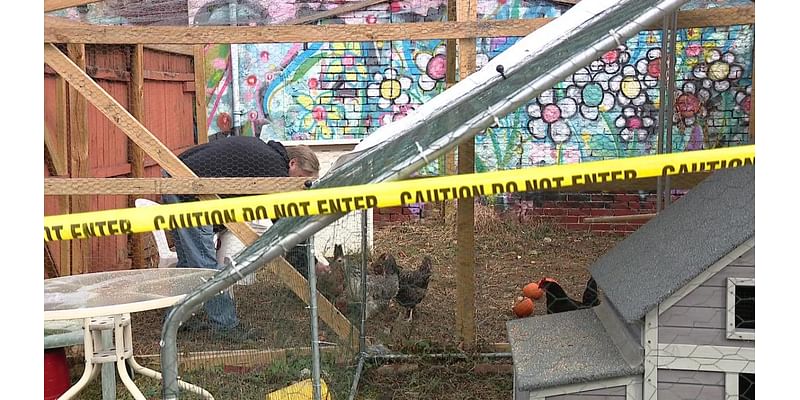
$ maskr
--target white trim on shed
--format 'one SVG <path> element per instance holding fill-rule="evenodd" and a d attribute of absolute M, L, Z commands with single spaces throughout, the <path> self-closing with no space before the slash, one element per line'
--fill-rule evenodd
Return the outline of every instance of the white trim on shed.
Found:
<path fill-rule="evenodd" d="M 646 313 L 643 341 L 644 352 L 643 397 L 644 400 L 657 400 L 658 396 L 658 344 L 658 319 L 659 315 L 657 307 Z"/>
<path fill-rule="evenodd" d="M 736 318 L 735 314 L 736 296 L 735 290 L 737 286 L 755 286 L 755 278 L 740 278 L 728 277 L 727 282 L 726 311 L 726 338 L 733 340 L 755 340 L 755 329 L 736 329 Z"/>
<path fill-rule="evenodd" d="M 544 400 L 548 397 L 568 394 L 572 394 L 587 391 L 622 386 L 626 386 L 626 400 L 641 400 L 641 385 L 642 379 L 638 376 L 627 376 L 607 379 L 603 379 L 587 382 L 556 386 L 535 390 L 530 392 L 529 400 Z"/>

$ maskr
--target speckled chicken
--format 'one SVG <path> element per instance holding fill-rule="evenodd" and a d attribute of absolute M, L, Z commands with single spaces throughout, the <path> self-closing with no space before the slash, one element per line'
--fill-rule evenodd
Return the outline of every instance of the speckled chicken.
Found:
<path fill-rule="evenodd" d="M 397 303 L 406 309 L 407 321 L 412 321 L 414 309 L 425 297 L 432 272 L 432 262 L 430 256 L 425 256 L 422 261 L 421 265 L 415 270 L 408 271 L 400 270 L 399 275 L 399 289 L 396 298 Z"/>
<path fill-rule="evenodd" d="M 347 304 L 347 300 L 345 290 L 346 283 L 345 279 L 346 273 L 343 250 L 340 244 L 334 247 L 334 261 L 330 263 L 329 271 L 319 274 L 318 279 L 318 290 L 341 311 L 346 310 Z"/>
<path fill-rule="evenodd" d="M 374 274 L 367 274 L 367 291 L 366 318 L 368 319 L 377 312 L 386 309 L 391 301 L 397 294 L 399 290 L 399 278 L 398 274 L 399 270 L 395 260 L 392 255 L 384 253 L 379 257 L 377 261 L 373 266 Z"/>

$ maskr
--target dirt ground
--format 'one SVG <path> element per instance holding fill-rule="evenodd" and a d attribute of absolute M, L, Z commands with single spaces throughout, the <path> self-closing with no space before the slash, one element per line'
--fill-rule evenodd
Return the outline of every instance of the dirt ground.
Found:
<path fill-rule="evenodd" d="M 623 237 L 570 231 L 510 212 L 504 215 L 477 203 L 475 230 L 475 273 L 476 337 L 481 351 L 492 351 L 490 344 L 507 343 L 505 323 L 514 317 L 510 307 L 524 285 L 547 276 L 557 279 L 571 297 L 580 298 L 588 278 L 588 266 Z M 434 213 L 418 221 L 398 223 L 375 230 L 373 256 L 386 252 L 393 254 L 404 269 L 415 269 L 425 254 L 433 260 L 433 273 L 426 296 L 416 309 L 413 323 L 404 322 L 402 309 L 393 303 L 389 309 L 369 320 L 366 327 L 368 344 L 381 344 L 394 351 L 408 354 L 459 351 L 455 328 L 456 265 L 455 260 L 457 246 L 455 226 Z M 300 365 L 285 365 L 283 369 L 275 367 L 244 369 L 247 373 L 255 373 L 259 378 L 248 377 L 227 368 L 242 359 L 241 355 L 256 350 L 308 347 L 310 339 L 308 309 L 296 296 L 264 272 L 259 271 L 258 284 L 233 287 L 239 318 L 259 330 L 261 336 L 258 340 L 236 343 L 216 338 L 205 332 L 179 334 L 179 348 L 181 352 L 220 350 L 244 350 L 216 374 L 186 372 L 207 389 L 239 385 L 229 393 L 237 394 L 217 398 L 264 398 L 264 394 L 299 378 Z M 414 362 L 411 369 L 385 373 L 377 366 L 368 365 L 360 382 L 359 399 L 425 399 L 429 398 L 492 399 L 511 399 L 511 375 L 510 359 L 491 362 L 501 366 L 486 369 L 486 360 L 471 360 L 460 362 Z M 133 315 L 134 345 L 137 355 L 158 354 L 163 310 Z M 353 375 L 353 363 L 329 368 L 338 371 L 336 398 L 345 398 Z M 323 323 L 321 329 L 330 342 L 339 340 Z M 544 299 L 536 302 L 535 315 L 545 314 Z M 76 380 L 82 370 L 81 361 L 75 358 L 73 373 Z M 352 306 L 347 315 L 357 325 L 358 313 Z M 278 372 L 285 375 L 283 379 L 273 379 Z M 151 389 L 149 395 L 157 396 L 158 391 Z M 476 367 L 489 372 L 475 373 Z"/>

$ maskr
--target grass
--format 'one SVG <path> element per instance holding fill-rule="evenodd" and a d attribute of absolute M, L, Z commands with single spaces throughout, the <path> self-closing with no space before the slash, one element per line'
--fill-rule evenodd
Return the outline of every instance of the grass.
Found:
<path fill-rule="evenodd" d="M 523 209 L 511 209 L 498 214 L 489 206 L 478 203 L 475 207 L 476 336 L 479 345 L 507 342 L 505 323 L 512 318 L 511 305 L 524 284 L 548 276 L 557 278 L 570 296 L 579 296 L 585 286 L 588 266 L 622 238 L 565 230 L 556 225 L 530 218 Z M 373 256 L 390 251 L 404 268 L 415 269 L 424 255 L 432 257 L 434 271 L 426 297 L 416 310 L 413 324 L 402 321 L 403 310 L 393 305 L 367 322 L 367 342 L 380 343 L 395 351 L 406 354 L 420 354 L 458 351 L 454 315 L 457 266 L 454 261 L 457 248 L 455 224 L 449 218 L 446 224 L 439 218 L 427 218 L 419 222 L 399 223 L 375 230 Z M 497 366 L 487 369 L 485 360 L 461 360 L 456 362 L 415 360 L 404 363 L 410 367 L 398 371 L 373 363 L 366 363 L 356 400 L 418 399 L 510 399 L 512 395 L 512 376 L 509 359 L 490 364 Z M 280 349 L 310 346 L 309 309 L 295 296 L 262 269 L 256 285 L 235 287 L 237 310 L 243 320 L 258 327 L 265 335 L 253 343 L 227 343 L 202 334 L 179 336 L 178 346 L 181 351 Z M 220 366 L 189 370 L 181 368 L 182 378 L 209 390 L 218 399 L 264 399 L 267 393 L 307 378 L 303 371 L 311 369 L 309 355 L 291 355 L 254 368 L 235 367 L 236 361 L 227 358 Z M 137 355 L 158 353 L 163 310 L 133 315 L 134 345 Z M 346 354 L 342 363 L 326 355 L 322 365 L 323 377 L 337 400 L 348 398 L 355 370 L 355 354 Z M 148 399 L 161 399 L 161 390 L 159 381 L 138 375 L 134 380 Z M 101 398 L 99 379 L 90 385 L 78 398 L 84 400 Z M 74 383 L 83 371 L 81 350 L 73 353 L 78 364 L 72 369 Z M 117 388 L 118 400 L 132 399 L 120 382 Z M 327 333 L 329 341 L 339 340 L 324 323 L 319 328 Z M 534 315 L 544 314 L 544 307 L 537 305 Z M 358 322 L 357 313 L 348 313 L 352 321 Z M 182 392 L 181 399 L 198 398 Z M 153 359 L 140 357 L 141 364 Z M 157 364 L 150 367 L 161 370 Z"/>

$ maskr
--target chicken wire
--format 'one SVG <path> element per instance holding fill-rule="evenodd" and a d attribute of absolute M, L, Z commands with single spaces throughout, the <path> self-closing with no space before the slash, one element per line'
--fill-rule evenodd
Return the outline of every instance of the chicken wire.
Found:
<path fill-rule="evenodd" d="M 283 344 L 282 343 L 280 348 L 290 348 L 308 346 L 307 338 L 311 337 L 310 327 L 306 327 L 308 332 L 301 330 L 299 334 L 295 335 L 293 338 L 298 340 L 295 343 L 290 340 L 286 340 Z M 739 382 L 740 387 L 749 387 L 748 385 L 754 386 L 754 376 L 750 377 L 751 374 L 739 374 Z M 223 373 L 228 373 L 232 370 L 236 370 L 238 368 L 240 371 L 245 369 L 248 367 L 240 367 L 236 365 L 237 361 L 233 361 L 227 365 L 228 372 L 225 371 L 226 365 L 224 362 L 221 366 Z M 236 299 L 242 299 L 244 298 L 238 294 L 240 288 L 243 293 L 249 288 L 245 287 L 239 288 L 239 286 L 245 286 L 243 285 L 236 285 L 233 287 L 234 297 Z M 155 24 L 162 23 L 165 21 L 159 21 L 155 19 L 151 19 L 148 21 L 140 18 L 136 23 L 149 24 Z M 289 310 L 295 310 L 294 306 L 290 306 L 286 304 L 279 303 L 277 308 L 281 308 Z M 209 21 L 213 20 L 220 21 L 218 24 L 223 25 L 230 24 L 227 20 L 220 19 L 208 18 Z M 287 297 L 294 296 L 288 290 L 284 289 L 283 290 Z M 228 383 L 234 382 L 238 379 L 227 376 Z M 191 363 L 184 361 L 187 360 L 182 358 L 180 362 L 186 365 L 191 365 Z M 203 346 L 198 345 L 196 348 L 197 351 L 202 351 L 204 350 Z M 414 153 L 412 146 L 408 146 L 404 146 L 410 149 L 409 154 Z M 260 269 L 255 275 L 262 274 L 266 272 Z M 280 326 L 284 323 L 289 323 L 287 322 L 276 322 L 275 325 Z M 358 171 L 353 175 L 359 175 L 365 171 Z M 108 263 L 107 260 L 100 261 L 95 259 L 99 263 Z M 379 344 L 383 342 L 376 340 L 375 342 L 369 344 Z M 270 289 L 277 291 L 282 289 L 277 287 Z M 157 13 L 149 13 L 150 16 L 156 15 L 160 15 Z M 356 366 L 360 369 L 363 364 L 360 363 Z M 377 329 L 381 329 L 377 325 L 371 328 Z M 242 355 L 246 349 L 241 349 L 243 350 L 238 357 Z M 245 395 L 242 393 L 236 393 L 237 396 Z M 300 368 L 301 372 L 305 367 L 306 364 L 298 363 L 304 365 L 304 368 Z M 423 147 L 429 143 L 422 142 Z M 244 380 L 244 375 L 239 372 L 240 375 L 242 375 L 242 380 Z M 286 364 L 290 364 L 292 361 L 286 361 Z M 224 13 L 220 14 L 219 10 L 217 13 L 219 15 L 224 15 Z M 298 312 L 303 312 L 303 310 L 298 309 L 297 308 Z M 361 347 L 362 351 L 368 347 Z M 255 297 L 257 297 L 260 295 L 256 292 Z M 298 375 L 292 378 L 296 378 L 303 375 Z M 162 4 L 170 4 L 167 2 L 162 2 Z M 562 296 L 561 298 L 565 299 L 567 296 Z M 184 347 L 181 344 L 182 353 Z M 354 252 L 352 248 L 351 247 L 350 252 Z M 234 360 L 237 358 L 236 357 L 230 358 Z M 368 262 L 372 262 L 371 257 Z M 213 340 L 209 337 L 209 342 Z M 188 371 L 184 371 L 182 372 L 191 373 Z M 134 21 L 134 19 L 129 19 L 130 21 Z M 327 332 L 322 332 L 323 334 L 327 334 Z M 324 341 L 323 338 L 320 338 L 321 341 Z M 747 389 L 740 389 L 740 393 L 741 391 Z M 354 323 L 358 322 L 357 318 Z M 370 335 L 374 336 L 369 339 L 374 339 L 372 338 L 376 335 Z M 376 255 L 371 255 L 372 258 Z M 170 7 L 163 7 L 166 9 Z M 121 45 L 116 47 L 122 47 Z M 352 317 L 350 321 L 353 321 Z M 357 371 L 355 374 L 358 375 Z M 299 305 L 301 307 L 305 306 Z M 352 365 L 349 367 L 352 368 Z M 323 327 L 323 331 L 325 330 Z M 350 374 L 352 375 L 352 371 Z"/>
<path fill-rule="evenodd" d="M 491 125 L 498 117 L 510 112 L 619 42 L 637 33 L 641 28 L 681 5 L 682 1 L 609 1 L 580 3 L 561 17 L 525 38 L 491 61 L 482 69 L 422 106 L 414 113 L 394 123 L 380 128 L 357 147 L 353 155 L 345 159 L 315 184 L 314 188 L 334 187 L 384 181 L 404 178 L 432 160 Z M 179 304 L 169 316 L 163 330 L 162 369 L 164 374 L 165 398 L 175 398 L 178 394 L 175 337 L 179 323 L 187 318 L 192 310 L 212 295 L 228 287 L 238 280 L 237 275 L 252 273 L 317 231 L 338 219 L 342 215 L 328 215 L 281 219 L 255 243 L 226 264 L 226 269 Z M 504 73 L 496 72 L 501 64 Z"/>

